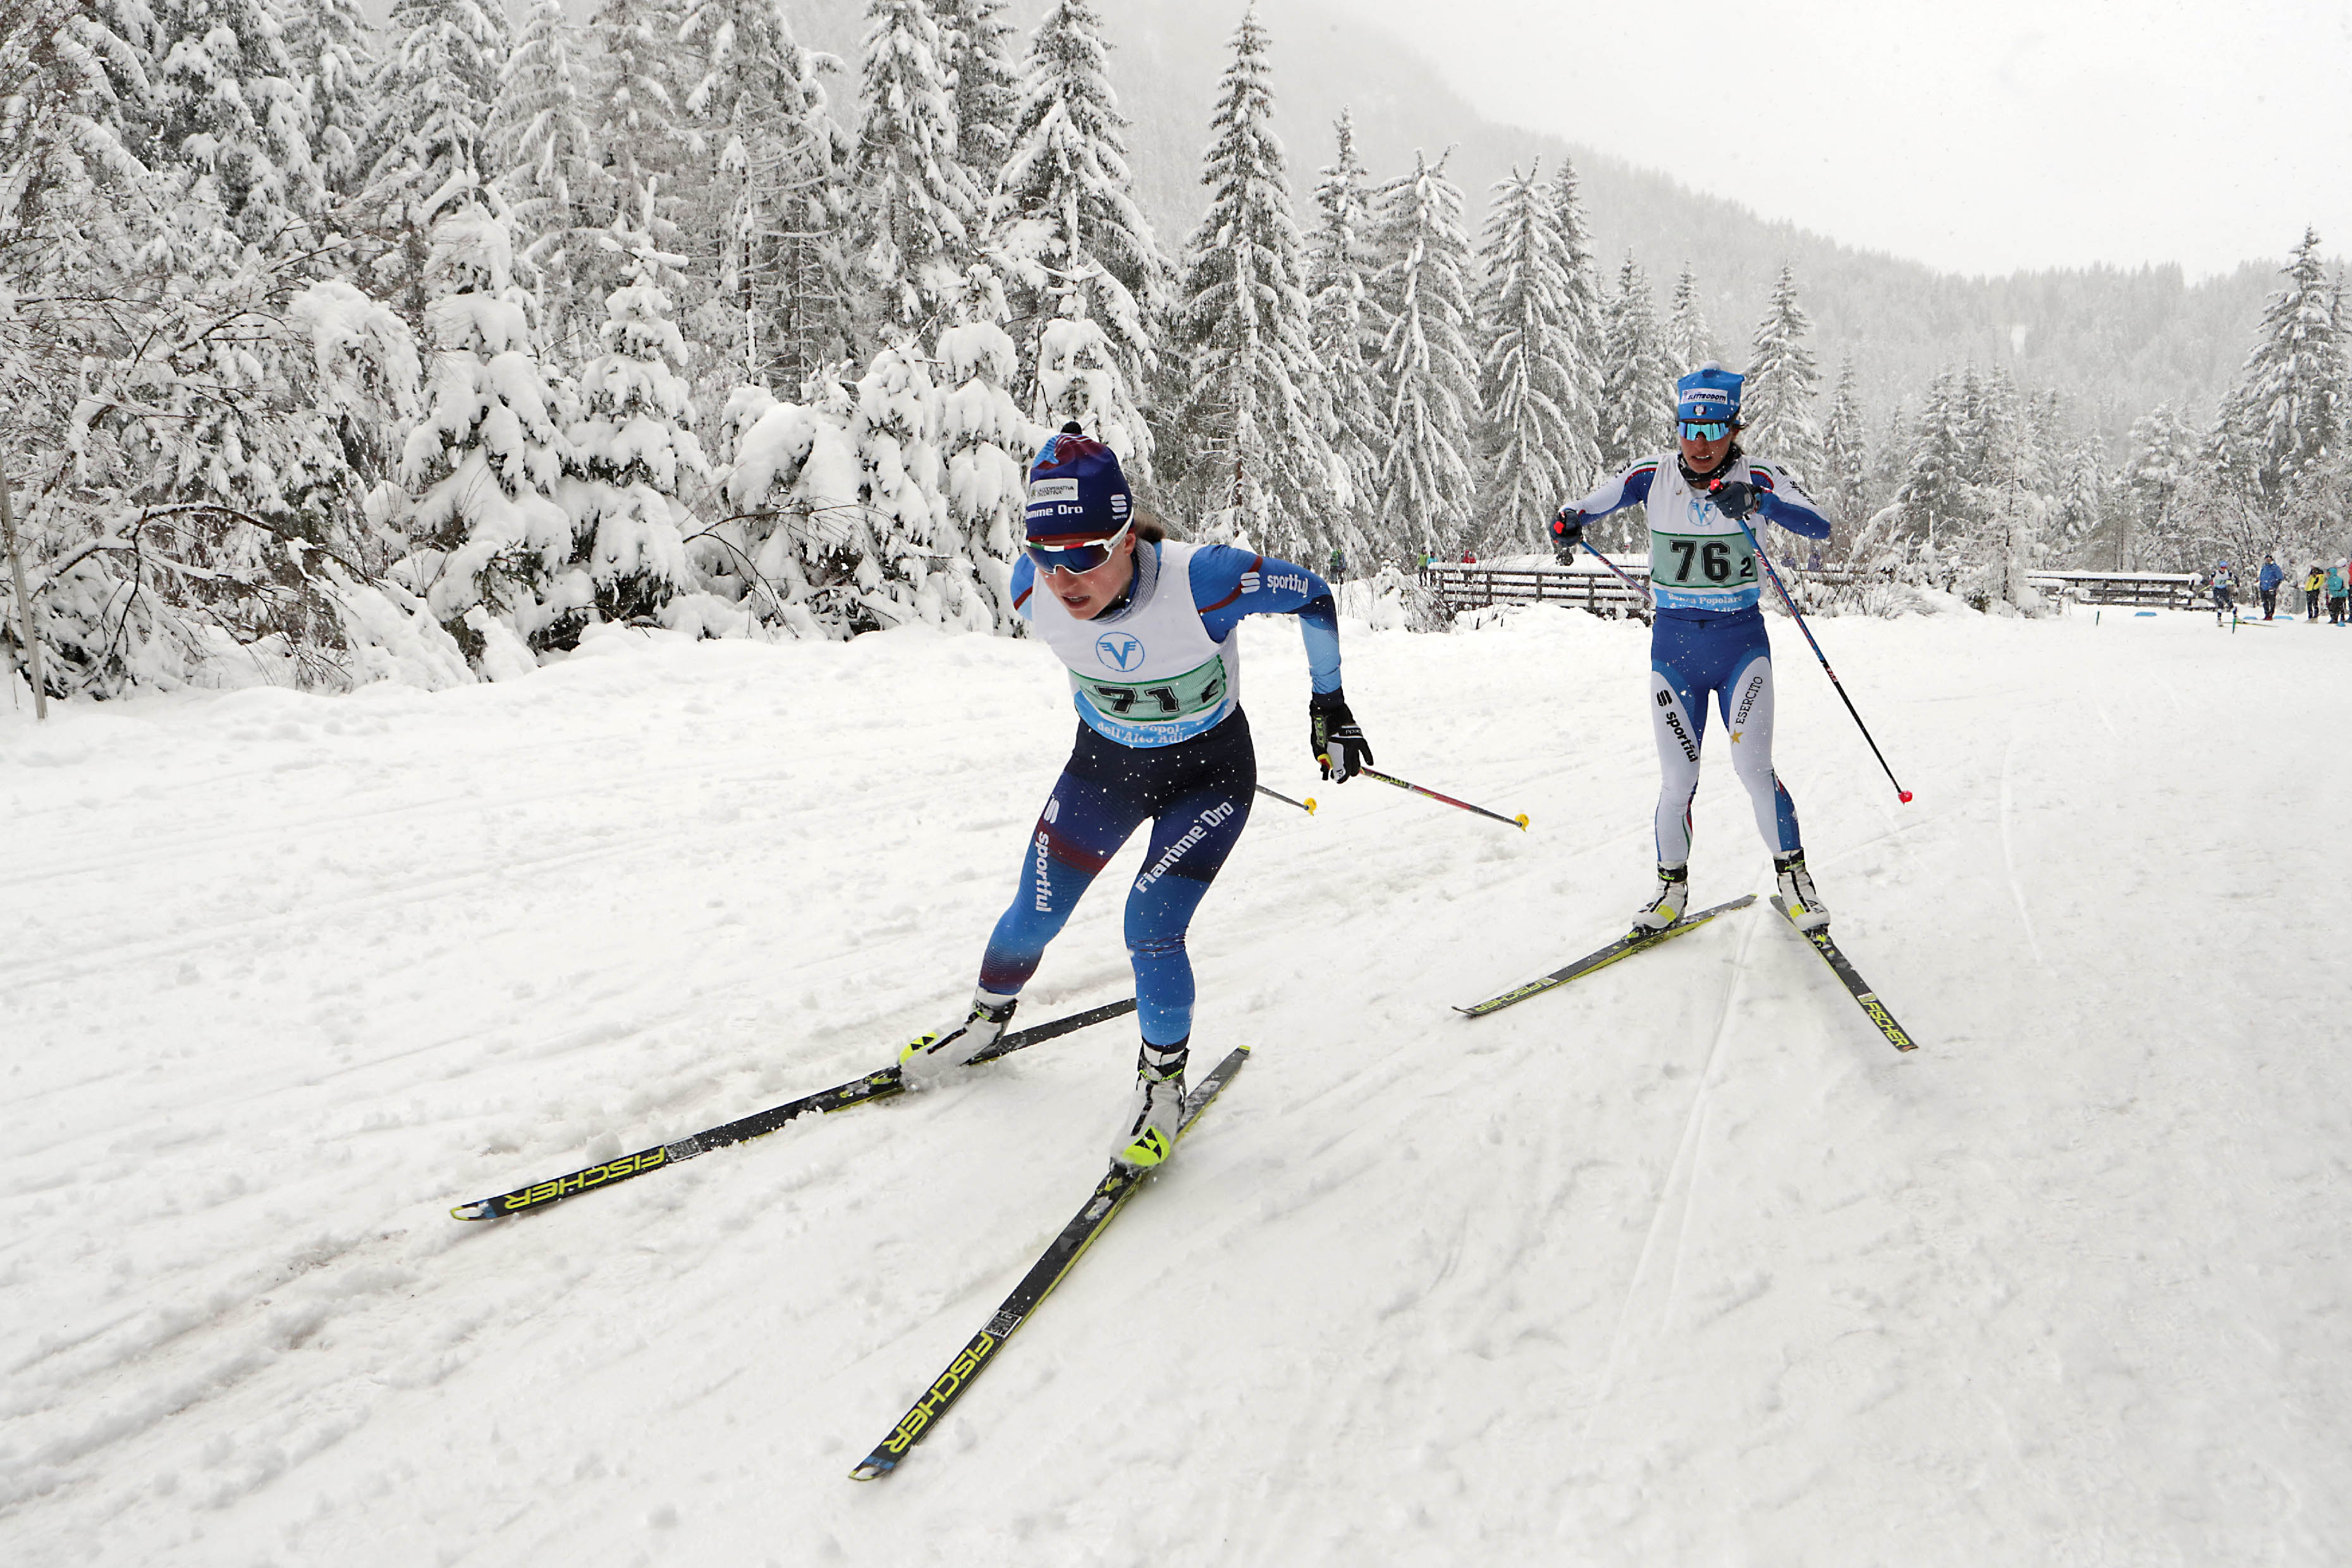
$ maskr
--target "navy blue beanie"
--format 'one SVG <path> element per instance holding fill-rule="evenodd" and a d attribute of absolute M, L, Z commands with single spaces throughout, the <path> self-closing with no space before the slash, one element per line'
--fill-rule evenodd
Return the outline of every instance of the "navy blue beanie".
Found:
<path fill-rule="evenodd" d="M 1082 434 L 1075 423 L 1047 440 L 1030 469 L 1024 532 L 1031 541 L 1069 537 L 1102 538 L 1112 534 L 1129 521 L 1132 498 L 1115 453 L 1106 445 Z"/>
<path fill-rule="evenodd" d="M 1726 371 L 1716 362 L 1709 361 L 1677 381 L 1677 420 L 1690 422 L 1738 423 L 1744 376 Z"/>

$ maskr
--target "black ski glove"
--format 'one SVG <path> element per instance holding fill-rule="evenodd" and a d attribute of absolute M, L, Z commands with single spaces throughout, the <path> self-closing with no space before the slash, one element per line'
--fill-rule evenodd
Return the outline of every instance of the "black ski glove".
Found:
<path fill-rule="evenodd" d="M 1340 691 L 1310 695 L 1310 747 L 1321 766 L 1323 778 L 1343 783 L 1375 760 L 1373 752 L 1355 721 Z"/>
<path fill-rule="evenodd" d="M 1573 560 L 1582 538 L 1585 521 L 1581 512 L 1573 507 L 1562 506 L 1549 526 L 1549 534 L 1558 560 L 1564 563 Z"/>
<path fill-rule="evenodd" d="M 1758 511 L 1763 495 L 1759 487 L 1745 481 L 1717 481 L 1709 487 L 1709 493 L 1717 510 L 1729 520 L 1738 522 Z"/>

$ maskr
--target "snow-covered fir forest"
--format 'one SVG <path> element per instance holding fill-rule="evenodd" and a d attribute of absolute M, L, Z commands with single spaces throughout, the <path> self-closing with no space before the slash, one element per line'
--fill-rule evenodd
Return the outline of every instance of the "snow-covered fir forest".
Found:
<path fill-rule="evenodd" d="M 2283 256 L 2260 317 L 2235 322 L 2243 365 L 2209 406 L 2189 395 L 2120 412 L 1963 350 L 1913 384 L 1868 391 L 1855 342 L 1824 343 L 1803 267 L 1786 259 L 1753 319 L 1724 320 L 1699 260 L 1667 277 L 1602 246 L 1575 162 L 1536 147 L 1486 188 L 1465 189 L 1447 145 L 1372 160 L 1344 110 L 1306 146 L 1274 132 L 1286 57 L 1255 9 L 1227 37 L 1184 225 L 1152 220 L 1110 68 L 1121 12 L 1091 0 L 1055 0 L 1025 26 L 1004 0 L 867 0 L 853 53 L 804 43 L 798 0 L 398 0 L 380 25 L 353 0 L 16 0 L 1 7 L 0 372 L 7 377 L 5 472 L 45 688 L 57 697 L 258 679 L 331 690 L 388 677 L 435 688 L 529 672 L 604 622 L 735 638 L 838 638 L 908 623 L 1010 633 L 1005 596 L 1024 465 L 1045 433 L 1073 420 L 1120 450 L 1145 505 L 1184 538 L 1234 540 L 1355 575 L 1439 556 L 1525 552 L 1548 512 L 1612 466 L 1664 445 L 1672 377 L 1708 356 L 1748 372 L 1749 448 L 1787 461 L 1840 520 L 1830 559 L 1995 605 L 2030 604 L 2029 566 L 2181 570 L 2276 549 L 2290 561 L 2340 554 L 2352 308 L 2313 233 Z M 25 622 L 12 610 L 0 635 L 25 666 Z"/>

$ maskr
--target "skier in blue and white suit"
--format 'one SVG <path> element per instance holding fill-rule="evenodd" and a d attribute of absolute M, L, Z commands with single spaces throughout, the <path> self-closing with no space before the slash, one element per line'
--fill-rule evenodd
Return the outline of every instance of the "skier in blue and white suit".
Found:
<path fill-rule="evenodd" d="M 1374 759 L 1342 697 L 1336 605 L 1325 581 L 1302 566 L 1243 550 L 1167 542 L 1153 524 L 1138 525 L 1116 454 L 1072 424 L 1047 442 L 1031 470 L 1024 553 L 1011 579 L 1015 608 L 1066 666 L 1079 721 L 1075 748 L 1030 835 L 1013 900 L 987 943 L 970 1014 L 958 1026 L 912 1041 L 901 1054 L 902 1078 L 913 1088 L 932 1082 L 999 1038 L 1023 988 L 1091 881 L 1143 820 L 1154 821 L 1142 870 L 1129 891 L 1124 931 L 1134 966 L 1141 1037 L 1135 1099 L 1114 1140 L 1113 1157 L 1136 1169 L 1158 1164 L 1171 1152 L 1181 1112 L 1195 993 L 1185 942 L 1190 921 L 1249 819 L 1256 777 L 1254 746 L 1240 700 L 1239 621 L 1253 614 L 1297 615 L 1311 668 L 1310 744 L 1327 776 L 1342 782 Z"/>
<path fill-rule="evenodd" d="M 1685 913 L 1691 817 L 1706 723 L 1706 697 L 1715 695 L 1729 736 L 1735 771 L 1750 794 L 1759 830 L 1773 855 L 1780 890 L 1802 929 L 1819 929 L 1829 918 L 1806 870 L 1796 811 L 1772 764 L 1774 700 L 1770 653 L 1759 600 L 1760 574 L 1748 531 L 1766 520 L 1809 539 L 1826 538 L 1832 524 L 1784 468 L 1748 458 L 1737 443 L 1742 378 L 1710 362 L 1677 382 L 1678 452 L 1643 459 L 1560 511 L 1550 527 L 1561 560 L 1571 558 L 1588 523 L 1627 506 L 1644 503 L 1650 529 L 1650 584 L 1654 605 L 1651 716 L 1664 774 L 1654 820 L 1659 891 L 1634 917 L 1634 933 L 1666 929 Z"/>

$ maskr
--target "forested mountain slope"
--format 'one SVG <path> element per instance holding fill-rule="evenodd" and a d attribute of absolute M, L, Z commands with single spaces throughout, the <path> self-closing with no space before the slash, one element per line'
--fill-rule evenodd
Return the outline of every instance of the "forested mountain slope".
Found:
<path fill-rule="evenodd" d="M 1915 393 L 1945 363 L 2006 364 L 2020 385 L 2057 387 L 2100 421 L 2116 451 L 2132 420 L 2159 401 L 2209 411 L 2243 357 L 2277 262 L 2252 259 L 2231 275 L 2191 284 L 2178 268 L 2067 269 L 1988 279 L 1947 275 L 1921 263 L 1853 248 L 1556 136 L 1489 121 L 1402 40 L 1310 0 L 1261 0 L 1260 12 L 1275 36 L 1277 113 L 1300 199 L 1332 153 L 1330 123 L 1343 107 L 1354 109 L 1360 151 L 1377 178 L 1397 174 L 1417 148 L 1454 149 L 1450 168 L 1482 216 L 1486 189 L 1517 161 L 1574 157 L 1604 274 L 1631 248 L 1664 300 L 1685 262 L 1696 269 L 1720 348 L 1738 366 L 1780 266 L 1794 265 L 1827 373 L 1853 352 L 1865 395 L 1881 408 Z M 1111 69 L 1132 130 L 1133 162 L 1142 200 L 1171 252 L 1181 245 L 1203 205 L 1197 182 L 1215 84 L 1243 0 L 1122 0 L 1104 12 L 1116 48 Z M 855 69 L 864 0 L 788 0 L 804 42 L 840 54 Z M 2283 257 L 2297 235 L 2246 235 L 2248 258 Z M 1034 26 L 1045 0 L 1014 0 L 1023 27 Z M 1578 64 L 1561 60 L 1563 80 Z"/>

